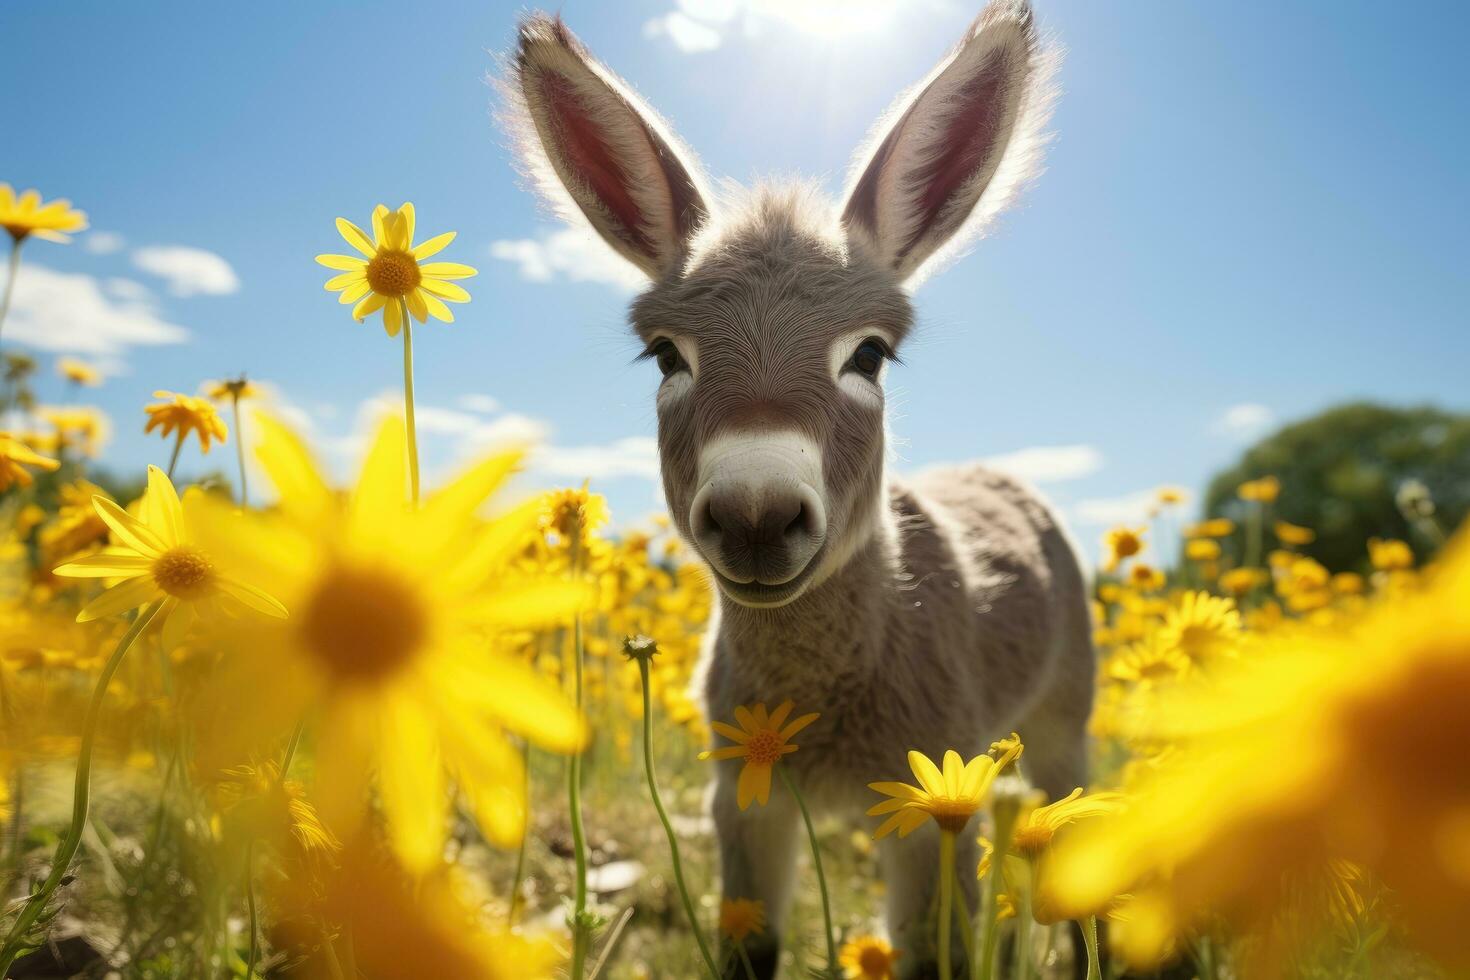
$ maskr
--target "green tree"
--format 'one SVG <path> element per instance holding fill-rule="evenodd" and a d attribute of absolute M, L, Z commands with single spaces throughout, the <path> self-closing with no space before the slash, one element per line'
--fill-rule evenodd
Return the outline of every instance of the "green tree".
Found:
<path fill-rule="evenodd" d="M 1437 510 L 1433 520 L 1447 534 L 1460 525 L 1470 508 L 1470 415 L 1450 413 L 1433 407 L 1397 408 L 1361 402 L 1341 405 L 1285 427 L 1247 449 L 1237 464 L 1217 474 L 1210 482 L 1204 502 L 1206 515 L 1230 517 L 1244 527 L 1248 506 L 1236 497 L 1236 487 L 1248 480 L 1274 474 L 1281 482 L 1281 493 L 1268 516 L 1315 529 L 1316 541 L 1300 549 L 1333 571 L 1362 569 L 1369 537 L 1394 537 L 1409 541 L 1421 561 L 1429 557 L 1440 544 L 1430 522 L 1411 523 L 1401 511 L 1395 497 L 1405 485 L 1417 481 L 1426 488 Z M 1266 536 L 1268 547 L 1276 542 L 1268 524 Z"/>

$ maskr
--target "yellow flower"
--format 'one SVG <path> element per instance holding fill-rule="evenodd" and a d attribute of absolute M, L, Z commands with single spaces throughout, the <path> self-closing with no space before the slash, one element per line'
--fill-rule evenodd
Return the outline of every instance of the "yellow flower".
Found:
<path fill-rule="evenodd" d="M 1276 536 L 1282 544 L 1290 546 L 1299 546 L 1312 543 L 1316 537 L 1316 533 L 1312 529 L 1287 522 L 1279 519 L 1273 525 Z"/>
<path fill-rule="evenodd" d="M 86 605 L 77 616 L 79 623 L 114 616 L 154 601 L 162 601 L 165 644 L 170 649 L 178 645 L 195 616 L 202 611 L 208 619 L 218 619 L 243 607 L 274 617 L 286 618 L 286 608 L 269 594 L 222 570 L 215 555 L 195 543 L 196 521 L 194 513 L 186 513 L 170 480 L 157 466 L 150 466 L 139 519 L 103 495 L 94 496 L 92 504 L 113 535 L 114 546 L 102 553 L 81 557 L 56 568 L 53 573 L 63 577 L 121 579 Z"/>
<path fill-rule="evenodd" d="M 1240 634 L 1240 616 L 1233 599 L 1213 596 L 1203 590 L 1185 593 L 1174 608 L 1170 609 L 1160 633 L 1161 642 L 1174 647 L 1195 663 L 1204 663 L 1217 656 L 1231 651 Z"/>
<path fill-rule="evenodd" d="M 1362 595 L 1366 590 L 1366 583 L 1360 574 L 1352 572 L 1342 572 L 1332 575 L 1329 584 L 1332 591 L 1340 595 Z"/>
<path fill-rule="evenodd" d="M 56 366 L 59 375 L 68 381 L 76 385 L 92 387 L 100 384 L 102 379 L 101 374 L 98 369 L 76 358 L 63 357 L 58 359 Z"/>
<path fill-rule="evenodd" d="M 1227 518 L 1212 518 L 1185 527 L 1183 531 L 1184 536 L 1188 538 L 1219 538 L 1229 536 L 1235 529 L 1235 523 Z"/>
<path fill-rule="evenodd" d="M 57 430 L 56 440 L 58 445 L 69 445 L 78 447 L 86 456 L 95 457 L 110 434 L 110 424 L 106 415 L 96 408 L 84 406 L 45 406 L 38 410 L 38 415 Z"/>
<path fill-rule="evenodd" d="M 430 314 L 443 322 L 453 322 L 453 315 L 444 302 L 469 302 L 469 293 L 451 281 L 475 276 L 478 271 L 466 265 L 444 262 L 423 264 L 422 260 L 441 251 L 455 238 L 456 232 L 443 233 L 414 247 L 415 215 L 413 204 L 405 203 L 395 212 L 380 204 L 372 213 L 373 237 L 342 217 L 335 222 L 342 237 L 363 257 L 327 254 L 316 256 L 317 263 L 343 273 L 325 282 L 327 291 L 340 291 L 339 302 L 355 304 L 351 315 L 360 322 L 381 308 L 388 336 L 396 336 L 411 315 L 423 324 Z"/>
<path fill-rule="evenodd" d="M 1159 504 L 1166 506 L 1178 505 L 1188 499 L 1188 491 L 1181 487 L 1175 486 L 1165 486 L 1159 488 L 1156 493 L 1156 498 Z"/>
<path fill-rule="evenodd" d="M 995 847 L 989 839 L 983 836 L 978 836 L 976 840 L 981 852 L 977 864 L 977 879 L 983 879 L 991 870 Z"/>
<path fill-rule="evenodd" d="M 1141 552 L 1144 546 L 1143 536 L 1145 529 L 1120 526 L 1109 530 L 1104 537 L 1104 570 L 1113 572 L 1122 561 Z"/>
<path fill-rule="evenodd" d="M 0 491 L 4 491 L 13 485 L 30 486 L 34 479 L 25 467 L 32 467 L 52 472 L 59 469 L 59 461 L 41 455 L 33 451 L 9 432 L 0 431 Z"/>
<path fill-rule="evenodd" d="M 901 954 L 880 938 L 872 936 L 860 936 L 845 943 L 839 953 L 839 964 L 843 969 L 846 980 L 891 980 L 895 976 L 894 965 Z"/>
<path fill-rule="evenodd" d="M 87 220 L 84 212 L 72 209 L 68 200 L 58 199 L 43 205 L 39 193 L 34 190 L 27 190 L 18 197 L 9 183 L 0 183 L 0 224 L 18 244 L 30 235 L 50 241 L 64 243 L 70 240 L 67 235 L 87 228 Z"/>
<path fill-rule="evenodd" d="M 766 919 L 766 912 L 762 901 L 742 898 L 722 899 L 719 916 L 719 931 L 735 942 L 742 942 L 751 935 L 761 935 L 765 933 Z"/>
<path fill-rule="evenodd" d="M 293 612 L 292 619 L 265 636 L 249 638 L 219 672 L 216 697 L 227 704 L 239 689 L 273 691 L 230 731 L 218 725 L 218 737 L 247 743 L 253 732 L 280 733 L 309 711 L 317 726 L 316 797 L 328 824 L 347 840 L 365 816 L 374 769 L 390 842 L 411 870 L 422 873 L 442 858 L 450 798 L 446 770 L 491 842 L 511 846 L 521 839 L 525 810 L 521 753 L 505 736 L 509 731 L 553 752 L 573 752 L 586 740 L 581 715 L 554 683 L 496 647 L 493 639 L 504 632 L 565 622 L 586 599 L 586 589 L 564 578 L 521 571 L 514 561 L 536 527 L 536 499 L 488 522 L 476 515 L 519 465 L 521 451 L 503 452 L 477 463 L 414 509 L 407 500 L 406 439 L 402 419 L 385 418 L 372 442 L 356 486 L 344 495 L 331 488 L 301 441 L 277 421 L 257 414 L 255 455 L 280 496 L 279 515 L 238 526 L 218 525 L 217 548 L 271 582 Z"/>
<path fill-rule="evenodd" d="M 207 400 L 193 396 L 162 390 L 154 391 L 154 397 L 168 400 L 147 406 L 145 410 L 149 417 L 144 429 L 145 435 L 157 428 L 165 439 L 177 431 L 180 442 L 191 432 L 196 433 L 203 454 L 209 452 L 212 437 L 223 443 L 227 437 L 227 430 L 224 422 L 215 409 Z"/>
<path fill-rule="evenodd" d="M 1217 560 L 1221 554 L 1221 548 L 1218 542 L 1209 538 L 1198 538 L 1187 541 L 1185 551 L 1186 557 L 1194 561 L 1208 562 Z"/>
<path fill-rule="evenodd" d="M 1382 539 L 1374 537 L 1368 540 L 1369 559 L 1374 568 L 1381 571 L 1397 571 L 1413 568 L 1415 559 L 1412 550 L 1405 541 L 1394 539 Z"/>
<path fill-rule="evenodd" d="M 1242 596 L 1247 594 L 1257 587 L 1265 584 L 1269 579 L 1269 575 L 1263 569 L 1247 567 L 1242 567 L 1229 570 L 1219 577 L 1219 585 L 1225 591 L 1237 596 Z"/>
<path fill-rule="evenodd" d="M 206 387 L 208 397 L 216 401 L 223 401 L 244 400 L 258 397 L 260 393 L 259 387 L 253 384 L 243 374 L 236 378 L 226 379 L 209 383 Z"/>
<path fill-rule="evenodd" d="M 897 830 L 900 837 L 906 837 L 931 817 L 946 831 L 958 833 L 982 806 L 998 773 L 1018 757 L 1022 748 L 1017 740 L 997 758 L 987 755 L 978 756 L 966 764 L 955 750 L 946 750 L 942 770 L 921 752 L 910 750 L 907 760 L 919 785 L 915 786 L 899 782 L 877 782 L 869 784 L 869 788 L 892 798 L 879 802 L 867 811 L 868 816 L 891 814 L 875 832 L 874 839 L 880 839 Z"/>
<path fill-rule="evenodd" d="M 751 707 L 739 706 L 734 710 L 738 728 L 722 721 L 710 722 L 714 731 L 738 744 L 701 752 L 698 758 L 705 760 L 745 759 L 737 784 L 737 801 L 740 809 L 745 811 L 753 801 L 765 806 L 769 799 L 773 766 L 785 756 L 796 751 L 799 747 L 788 740 L 820 717 L 817 713 L 805 714 L 787 723 L 794 702 L 787 700 L 768 715 L 764 702 Z"/>
<path fill-rule="evenodd" d="M 1013 896 L 1008 893 L 1001 893 L 996 896 L 996 921 L 1004 921 L 1015 917 L 1017 904 Z"/>
<path fill-rule="evenodd" d="M 1018 733 L 1014 732 L 999 740 L 992 742 L 988 752 L 994 758 L 1002 761 L 997 764 L 996 775 L 1000 775 L 1009 767 L 1013 768 L 1024 752 L 1024 746 Z"/>
<path fill-rule="evenodd" d="M 574 524 L 583 536 L 605 525 L 610 518 L 610 513 L 604 496 L 590 493 L 585 485 L 580 488 L 568 488 L 547 493 L 544 498 L 544 509 L 541 520 L 544 528 L 555 533 L 564 541 L 570 538 Z"/>
<path fill-rule="evenodd" d="M 1145 592 L 1156 591 L 1163 588 L 1166 583 L 1166 577 L 1162 571 L 1140 561 L 1132 566 L 1129 573 L 1130 582 L 1138 589 Z"/>
<path fill-rule="evenodd" d="M 1049 849 L 1058 831 L 1079 820 L 1117 812 L 1123 807 L 1123 795 L 1115 792 L 1098 792 L 1084 797 L 1082 788 L 1078 787 L 1063 799 L 1031 810 L 1022 817 L 1013 832 L 1013 851 L 1033 862 Z"/>
<path fill-rule="evenodd" d="M 1162 640 L 1158 632 L 1153 632 L 1141 641 L 1119 650 L 1110 657 L 1106 664 L 1106 674 L 1111 679 L 1148 686 L 1175 680 L 1187 674 L 1192 664 L 1190 659 L 1174 642 Z"/>
<path fill-rule="evenodd" d="M 1274 476 L 1269 475 L 1243 483 L 1237 488 L 1237 493 L 1240 499 L 1247 501 L 1253 501 L 1263 503 L 1272 503 L 1278 498 L 1280 491 L 1280 481 Z"/>

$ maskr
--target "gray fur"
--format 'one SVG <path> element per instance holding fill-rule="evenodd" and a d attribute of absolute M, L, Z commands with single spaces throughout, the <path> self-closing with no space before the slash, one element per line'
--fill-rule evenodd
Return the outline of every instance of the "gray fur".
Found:
<path fill-rule="evenodd" d="M 757 604 L 729 577 L 712 572 L 722 594 L 702 668 L 709 717 L 729 719 L 738 704 L 796 702 L 798 711 L 822 712 L 785 764 L 815 807 L 866 827 L 861 811 L 878 800 L 868 782 L 911 779 L 905 753 L 915 748 L 937 759 L 949 748 L 971 758 L 1014 729 L 1023 734 L 1027 773 L 1054 799 L 1086 783 L 1085 731 L 1092 700 L 1094 663 L 1082 573 L 1062 530 L 1036 496 L 1011 479 L 974 464 L 929 473 L 909 486 L 887 472 L 882 380 L 834 369 L 834 345 L 860 330 L 897 349 L 912 329 L 913 311 L 905 286 L 979 220 L 991 216 L 1035 167 L 1049 58 L 1040 45 L 1026 2 L 998 0 L 987 8 L 955 51 L 899 106 L 892 126 L 860 166 L 846 206 L 837 209 L 803 186 L 697 195 L 659 181 L 706 187 L 697 165 L 606 68 L 596 63 L 559 22 L 537 14 L 525 24 L 509 90 L 527 89 L 527 79 L 565 70 L 606 89 L 588 97 L 608 135 L 573 133 L 573 139 L 628 147 L 623 168 L 646 202 L 695 201 L 680 217 L 609 230 L 608 211 L 574 178 L 571 197 L 613 247 L 650 273 L 653 282 L 631 307 L 632 326 L 645 344 L 675 343 L 691 363 L 666 377 L 657 402 L 664 491 L 675 527 L 720 570 L 730 563 L 690 514 L 711 471 L 706 451 L 726 437 L 798 434 L 820 453 L 820 473 L 786 479 L 822 496 L 811 548 L 794 551 L 801 576 L 777 604 Z M 734 801 L 738 759 L 718 769 L 713 802 L 726 896 L 764 899 L 775 944 L 789 903 L 799 845 L 797 811 L 778 783 L 768 805 L 741 812 Z M 928 826 L 907 839 L 882 842 L 889 925 L 907 976 L 930 970 L 937 837 Z M 558 134 L 570 125 L 533 101 L 521 101 L 520 147 L 531 171 L 555 177 L 578 172 Z M 974 118 L 988 137 L 971 147 L 951 120 Z M 959 879 L 973 887 L 974 849 L 963 834 Z M 775 946 L 755 950 L 763 976 L 775 971 Z M 974 167 L 958 174 L 934 162 L 972 159 Z M 777 472 L 744 503 L 758 509 Z M 623 215 L 651 213 L 619 195 Z M 644 135 L 657 133 L 655 153 L 643 154 Z M 755 563 L 759 580 L 784 581 Z"/>

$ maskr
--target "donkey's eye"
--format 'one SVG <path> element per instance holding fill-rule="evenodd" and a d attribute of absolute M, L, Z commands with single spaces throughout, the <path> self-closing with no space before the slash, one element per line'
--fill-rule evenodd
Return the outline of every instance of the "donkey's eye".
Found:
<path fill-rule="evenodd" d="M 849 367 L 871 380 L 876 378 L 885 360 L 890 356 L 887 347 L 879 340 L 871 338 L 864 341 L 858 346 L 849 362 Z"/>
<path fill-rule="evenodd" d="M 688 370 L 688 365 L 672 341 L 665 339 L 656 343 L 650 351 L 650 355 L 655 359 L 662 374 L 666 378 L 678 371 Z"/>

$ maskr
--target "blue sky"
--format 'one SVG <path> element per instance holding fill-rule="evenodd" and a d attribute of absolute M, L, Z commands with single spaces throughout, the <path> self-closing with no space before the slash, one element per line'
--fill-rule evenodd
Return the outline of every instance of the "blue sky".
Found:
<path fill-rule="evenodd" d="M 1470 6 L 1452 2 L 1417 4 L 1406 21 L 1381 2 L 1204 3 L 1038 0 L 1040 20 L 1068 48 L 1047 173 L 969 256 L 926 284 L 917 296 L 920 329 L 889 381 L 898 469 L 973 457 L 1006 457 L 1039 482 L 1088 542 L 1161 482 L 1194 488 L 1270 425 L 1352 397 L 1470 409 L 1470 292 L 1464 219 L 1470 212 L 1470 135 L 1464 121 Z M 50 357 L 69 352 L 103 361 L 114 374 L 84 400 L 107 409 L 116 426 L 104 460 L 117 468 L 166 459 L 166 446 L 141 434 L 142 406 L 156 387 L 193 391 L 203 379 L 245 371 L 276 386 L 285 408 L 345 467 L 369 404 L 400 385 L 400 350 L 373 322 L 358 327 L 324 290 L 314 253 L 344 250 L 331 225 L 339 214 L 364 224 L 373 204 L 414 200 L 423 233 L 460 232 L 446 257 L 481 269 L 455 324 L 422 327 L 415 343 L 428 470 L 440 473 L 469 447 L 508 433 L 542 437 L 536 480 L 569 484 L 587 473 L 627 520 L 656 506 L 651 445 L 656 367 L 640 362 L 623 319 L 629 281 L 618 265 L 548 218 L 520 185 L 491 116 L 493 55 L 511 44 L 519 5 L 495 2 L 263 2 L 251 4 L 10 0 L 1 14 L 0 91 L 7 93 L 0 180 L 70 198 L 89 213 L 94 231 L 68 246 L 31 242 L 5 341 Z M 616 4 L 568 0 L 560 8 L 569 25 L 667 117 L 716 177 L 817 176 L 836 194 L 851 152 L 895 94 L 924 74 L 964 29 L 979 5 L 948 0 L 639 0 Z M 202 471 L 198 455 L 186 454 L 182 473 Z M 62 395 L 48 373 L 42 395 Z"/>

